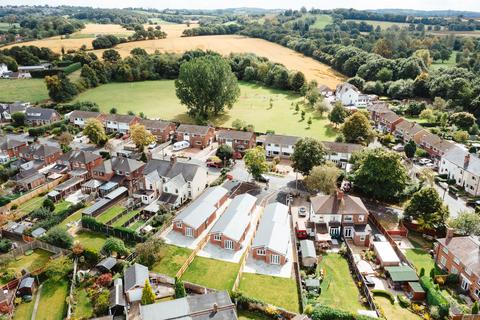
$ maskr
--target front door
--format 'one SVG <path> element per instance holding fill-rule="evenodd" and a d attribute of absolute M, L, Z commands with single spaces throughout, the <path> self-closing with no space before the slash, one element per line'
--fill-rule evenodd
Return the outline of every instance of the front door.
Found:
<path fill-rule="evenodd" d="M 280 264 L 280 256 L 278 255 L 271 255 L 271 264 L 276 264 L 276 265 Z"/>
<path fill-rule="evenodd" d="M 331 227 L 330 230 L 330 235 L 333 236 L 338 236 L 340 233 L 340 227 Z"/>
<path fill-rule="evenodd" d="M 187 237 L 193 237 L 193 229 L 189 227 L 186 227 L 185 232 Z"/>
<path fill-rule="evenodd" d="M 347 238 L 351 238 L 353 236 L 353 232 L 351 228 L 345 228 L 344 231 L 344 237 Z"/>
<path fill-rule="evenodd" d="M 232 250 L 234 249 L 233 241 L 231 240 L 225 240 L 224 245 L 225 249 Z"/>
<path fill-rule="evenodd" d="M 469 289 L 470 283 L 471 282 L 466 279 L 466 278 L 462 276 L 461 288 L 465 291 L 468 291 Z"/>

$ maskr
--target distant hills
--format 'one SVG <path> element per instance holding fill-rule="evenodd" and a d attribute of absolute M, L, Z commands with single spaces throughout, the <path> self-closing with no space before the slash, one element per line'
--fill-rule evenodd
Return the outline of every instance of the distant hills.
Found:
<path fill-rule="evenodd" d="M 373 10 L 363 10 L 366 11 L 387 14 L 409 15 L 419 17 L 430 17 L 434 16 L 441 17 L 453 17 L 462 16 L 466 18 L 480 18 L 480 12 L 467 11 L 445 10 L 435 10 L 427 11 L 423 10 L 403 9 L 377 9 Z"/>

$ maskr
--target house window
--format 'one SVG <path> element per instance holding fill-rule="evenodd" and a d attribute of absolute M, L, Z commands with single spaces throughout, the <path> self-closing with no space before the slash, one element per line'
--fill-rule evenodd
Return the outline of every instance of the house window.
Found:
<path fill-rule="evenodd" d="M 460 263 L 459 259 L 455 257 L 453 260 L 455 264 L 459 265 Z"/>
<path fill-rule="evenodd" d="M 257 254 L 262 256 L 266 255 L 266 250 L 264 249 L 258 249 L 257 252 Z"/>
<path fill-rule="evenodd" d="M 221 241 L 221 234 L 214 234 L 214 241 Z"/>
<path fill-rule="evenodd" d="M 480 289 L 478 288 L 476 288 L 474 292 L 477 297 L 480 298 Z"/>
<path fill-rule="evenodd" d="M 195 144 L 197 145 L 201 145 L 201 142 L 200 141 L 196 141 Z"/>
<path fill-rule="evenodd" d="M 351 221 L 353 220 L 353 219 L 351 215 L 347 215 L 345 216 L 344 217 L 344 221 L 348 221 L 346 222 Z"/>
<path fill-rule="evenodd" d="M 175 194 L 178 194 L 178 189 L 175 189 Z"/>
<path fill-rule="evenodd" d="M 453 274 L 458 274 L 458 269 L 456 267 L 452 267 L 451 272 Z"/>
<path fill-rule="evenodd" d="M 361 236 L 360 237 L 360 241 L 365 241 L 365 236 L 363 235 Z"/>
<path fill-rule="evenodd" d="M 177 222 L 176 223 L 176 227 L 178 228 L 182 228 L 182 223 L 183 222 L 179 221 Z"/>
<path fill-rule="evenodd" d="M 446 265 L 446 258 L 443 256 L 442 255 L 440 262 L 441 265 L 445 267 Z"/>
<path fill-rule="evenodd" d="M 448 254 L 449 251 L 447 247 L 443 247 L 442 250 L 445 254 Z"/>
<path fill-rule="evenodd" d="M 359 215 L 358 217 L 358 221 L 361 222 L 365 221 L 364 220 L 364 215 Z"/>

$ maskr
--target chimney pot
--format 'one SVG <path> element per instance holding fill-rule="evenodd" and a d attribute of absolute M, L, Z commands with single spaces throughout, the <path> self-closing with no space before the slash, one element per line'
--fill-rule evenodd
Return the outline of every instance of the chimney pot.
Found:
<path fill-rule="evenodd" d="M 170 158 L 170 162 L 172 165 L 176 163 L 177 161 L 177 159 L 175 155 L 172 155 Z"/>
<path fill-rule="evenodd" d="M 213 305 L 213 312 L 216 313 L 218 312 L 218 305 L 219 304 L 215 303 Z"/>
<path fill-rule="evenodd" d="M 456 229 L 451 228 L 447 228 L 446 233 L 446 239 L 449 240 L 452 238 L 453 238 L 455 230 Z"/>
<path fill-rule="evenodd" d="M 470 154 L 467 154 L 464 159 L 464 166 L 467 167 L 469 163 L 470 159 Z"/>

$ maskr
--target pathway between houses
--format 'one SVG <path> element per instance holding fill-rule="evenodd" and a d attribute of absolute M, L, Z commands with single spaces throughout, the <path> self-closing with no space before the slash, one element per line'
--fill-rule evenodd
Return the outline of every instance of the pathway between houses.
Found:
<path fill-rule="evenodd" d="M 35 302 L 34 308 L 32 313 L 31 320 L 35 320 L 37 311 L 39 304 L 41 293 L 41 289 L 42 291 L 43 284 L 41 284 L 38 288 L 36 297 Z"/>

